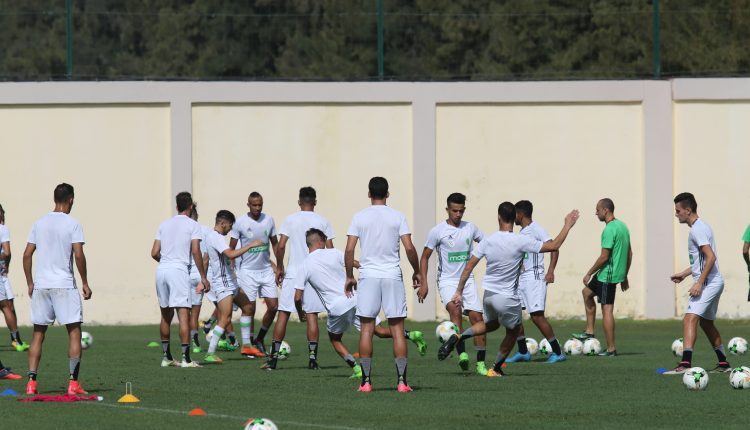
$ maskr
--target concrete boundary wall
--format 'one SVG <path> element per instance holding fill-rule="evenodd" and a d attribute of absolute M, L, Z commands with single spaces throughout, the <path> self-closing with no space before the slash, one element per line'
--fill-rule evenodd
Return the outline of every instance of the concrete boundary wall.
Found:
<path fill-rule="evenodd" d="M 88 106 L 169 105 L 169 188 L 172 193 L 193 189 L 193 124 L 194 106 L 206 104 L 231 105 L 259 105 L 404 104 L 411 106 L 412 144 L 410 157 L 413 170 L 410 194 L 413 217 L 410 221 L 414 234 L 414 243 L 420 251 L 429 230 L 443 214 L 435 212 L 444 197 L 437 196 L 436 111 L 440 105 L 602 105 L 635 104 L 642 108 L 643 152 L 642 211 L 645 222 L 643 240 L 643 303 L 630 316 L 649 318 L 671 318 L 683 312 L 677 308 L 674 290 L 665 287 L 664 276 L 678 265 L 674 220 L 666 215 L 674 212 L 671 200 L 675 192 L 675 122 L 674 107 L 676 103 L 747 102 L 750 98 L 750 79 L 678 79 L 671 81 L 621 81 L 478 83 L 252 83 L 230 82 L 82 82 L 0 83 L 0 109 L 54 106 Z M 430 321 L 440 315 L 433 284 L 428 303 L 410 305 L 410 318 Z M 125 316 L 100 316 L 98 321 L 140 323 L 150 321 L 130 320 Z M 14 256 L 16 290 L 20 285 L 20 253 Z M 343 247 L 346 226 L 338 226 L 338 246 Z M 27 231 L 14 233 L 14 247 L 21 243 Z M 0 141 L 0 150 L 12 143 Z M 582 206 L 581 211 L 588 215 L 590 208 Z M 749 309 L 739 315 L 750 316 Z M 13 161 L 2 159 L 1 164 Z M 723 258 L 736 258 L 728 254 Z"/>

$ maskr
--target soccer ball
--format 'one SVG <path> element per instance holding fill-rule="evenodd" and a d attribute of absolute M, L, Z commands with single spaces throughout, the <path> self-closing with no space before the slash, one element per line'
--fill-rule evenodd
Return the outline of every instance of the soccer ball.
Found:
<path fill-rule="evenodd" d="M 278 359 L 282 360 L 286 360 L 289 356 L 291 353 L 291 348 L 289 344 L 285 341 L 282 341 L 278 352 Z M 264 427 L 252 427 L 255 428 L 266 428 Z M 270 423 L 274 426 L 271 428 L 276 428 L 274 424 Z"/>
<path fill-rule="evenodd" d="M 279 428 L 272 421 L 266 418 L 252 418 L 245 423 L 244 430 L 276 430 Z"/>
<path fill-rule="evenodd" d="M 457 325 L 450 321 L 444 321 L 439 324 L 436 329 L 436 336 L 438 340 L 442 343 L 444 343 L 451 338 L 454 334 L 458 334 L 458 329 Z"/>
<path fill-rule="evenodd" d="M 571 355 L 581 355 L 583 352 L 583 343 L 577 339 L 571 338 L 566 341 L 564 345 L 564 353 Z"/>
<path fill-rule="evenodd" d="M 708 372 L 702 368 L 698 367 L 694 367 L 687 370 L 683 375 L 683 383 L 689 390 L 694 391 L 705 390 L 708 384 L 709 380 Z"/>
<path fill-rule="evenodd" d="M 587 338 L 583 343 L 582 352 L 586 355 L 592 356 L 601 353 L 601 345 L 597 338 Z"/>
<path fill-rule="evenodd" d="M 532 356 L 537 354 L 538 350 L 539 350 L 539 346 L 535 339 L 531 338 L 526 338 L 525 342 L 526 342 L 527 347 L 528 351 Z"/>
<path fill-rule="evenodd" d="M 92 345 L 93 341 L 93 336 L 89 333 L 85 331 L 81 332 L 81 346 L 84 350 L 88 348 Z"/>
<path fill-rule="evenodd" d="M 745 366 L 741 366 L 736 368 L 732 370 L 729 376 L 729 381 L 731 386 L 736 389 L 743 389 L 750 388 L 750 368 Z"/>
<path fill-rule="evenodd" d="M 684 347 L 683 342 L 683 338 L 679 338 L 675 340 L 674 341 L 671 347 L 672 351 L 675 356 L 680 357 L 682 356 Z"/>
<path fill-rule="evenodd" d="M 543 355 L 547 355 L 553 352 L 550 344 L 547 339 L 542 339 L 539 343 L 539 349 L 538 347 L 539 352 Z"/>
<path fill-rule="evenodd" d="M 748 343 L 744 338 L 740 337 L 735 337 L 729 340 L 728 347 L 729 351 L 734 355 L 744 355 L 747 351 L 748 347 Z"/>

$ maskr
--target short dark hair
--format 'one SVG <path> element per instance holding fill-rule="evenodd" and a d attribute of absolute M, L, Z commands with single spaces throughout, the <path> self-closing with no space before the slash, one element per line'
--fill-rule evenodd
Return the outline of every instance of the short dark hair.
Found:
<path fill-rule="evenodd" d="M 259 192 L 255 191 L 254 191 L 250 193 L 248 197 L 248 200 L 252 198 L 262 198 L 262 196 Z"/>
<path fill-rule="evenodd" d="M 230 224 L 234 224 L 236 220 L 235 215 L 231 212 L 227 210 L 221 210 L 217 212 L 215 222 L 217 223 L 222 220 L 232 223 Z"/>
<path fill-rule="evenodd" d="M 501 220 L 506 223 L 512 223 L 515 221 L 516 213 L 516 209 L 514 205 L 510 202 L 506 202 L 501 203 L 498 207 L 498 214 Z"/>
<path fill-rule="evenodd" d="M 299 193 L 299 199 L 301 203 L 308 204 L 314 204 L 317 198 L 315 189 L 310 186 L 300 188 Z"/>
<path fill-rule="evenodd" d="M 192 195 L 188 192 L 181 192 L 176 195 L 176 204 L 178 212 L 183 212 L 189 208 L 193 204 Z"/>
<path fill-rule="evenodd" d="M 674 203 L 676 204 L 680 203 L 683 208 L 690 208 L 692 212 L 697 212 L 697 202 L 693 194 L 688 192 L 684 192 L 677 195 L 674 199 Z"/>
<path fill-rule="evenodd" d="M 327 242 L 327 237 L 324 232 L 320 230 L 315 228 L 310 228 L 306 233 L 306 243 L 309 248 L 313 243 L 320 242 Z"/>
<path fill-rule="evenodd" d="M 465 205 L 466 197 L 466 196 L 458 192 L 450 194 L 447 198 L 447 204 L 449 207 L 451 203 Z"/>
<path fill-rule="evenodd" d="M 191 217 L 193 220 L 197 220 L 199 215 L 198 210 L 198 202 L 193 201 L 193 208 L 192 212 Z"/>
<path fill-rule="evenodd" d="M 74 197 L 74 189 L 72 185 L 66 183 L 62 183 L 57 185 L 54 191 L 54 203 L 64 203 L 69 199 Z"/>
<path fill-rule="evenodd" d="M 611 198 L 602 198 L 600 201 L 602 207 L 610 211 L 610 212 L 614 212 L 615 208 L 615 206 Z"/>
<path fill-rule="evenodd" d="M 2 204 L 0 204 L 0 214 L 4 214 L 5 212 L 3 206 L 2 208 Z"/>
<path fill-rule="evenodd" d="M 530 201 L 526 200 L 521 200 L 516 203 L 515 204 L 515 208 L 517 212 L 519 212 L 528 217 L 532 217 L 533 211 L 533 205 Z"/>
<path fill-rule="evenodd" d="M 388 181 L 383 177 L 374 177 L 370 179 L 368 186 L 371 198 L 376 199 L 384 199 L 387 197 L 389 189 Z"/>

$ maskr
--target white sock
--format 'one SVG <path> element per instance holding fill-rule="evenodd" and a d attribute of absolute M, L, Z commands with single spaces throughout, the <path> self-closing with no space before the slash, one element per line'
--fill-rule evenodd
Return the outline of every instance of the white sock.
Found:
<path fill-rule="evenodd" d="M 243 346 L 246 345 L 251 345 L 252 327 L 251 329 L 252 321 L 252 317 L 244 315 L 240 317 L 240 322 L 242 342 Z"/>
<path fill-rule="evenodd" d="M 213 335 L 209 344 L 208 351 L 209 354 L 215 353 L 217 348 L 218 343 L 225 330 L 223 327 L 216 325 L 213 330 Z"/>

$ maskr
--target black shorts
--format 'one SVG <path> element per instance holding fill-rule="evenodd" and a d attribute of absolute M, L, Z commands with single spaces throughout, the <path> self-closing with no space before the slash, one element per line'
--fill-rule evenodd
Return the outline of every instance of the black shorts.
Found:
<path fill-rule="evenodd" d="M 605 305 L 613 305 L 615 301 L 616 284 L 612 283 L 604 283 L 600 281 L 594 276 L 591 280 L 587 286 L 592 290 L 597 297 L 600 304 Z"/>

